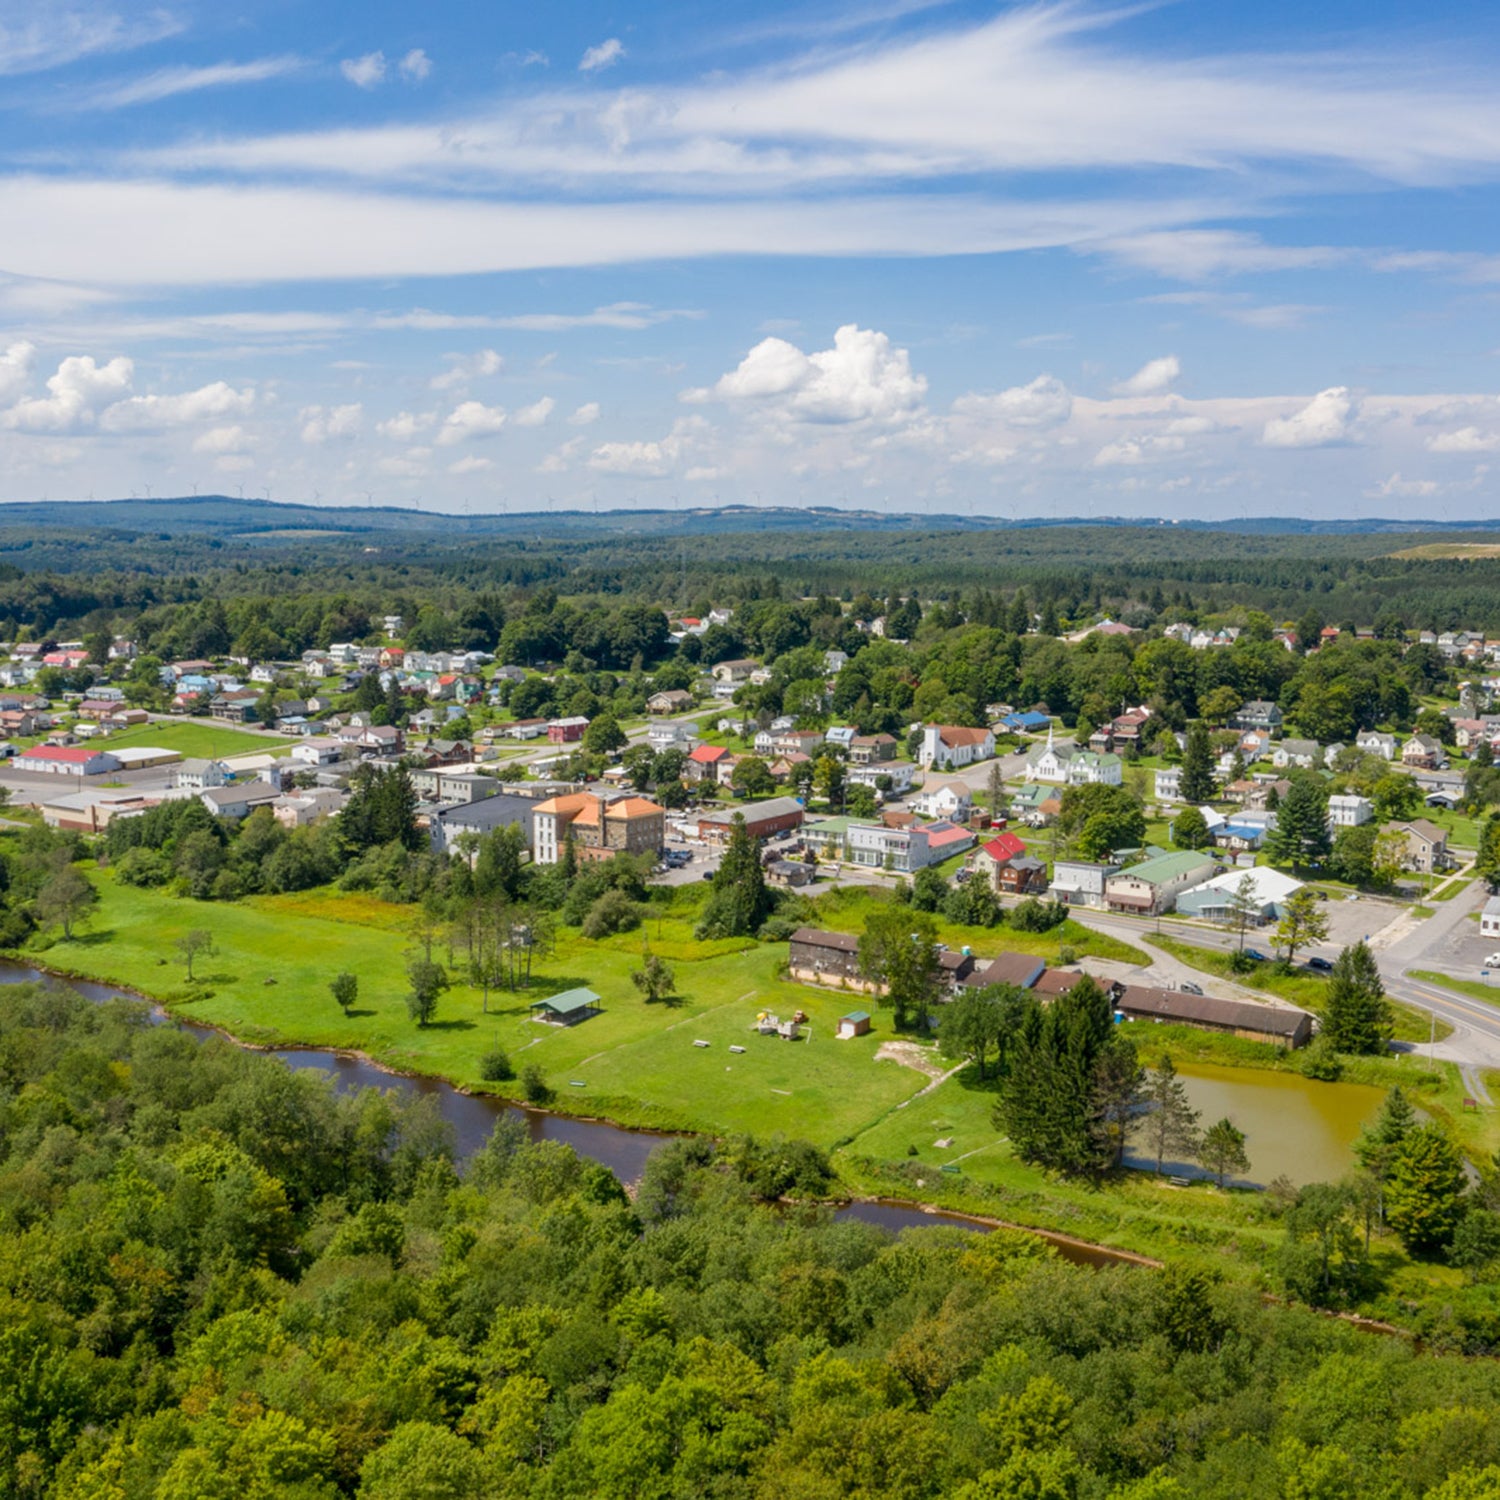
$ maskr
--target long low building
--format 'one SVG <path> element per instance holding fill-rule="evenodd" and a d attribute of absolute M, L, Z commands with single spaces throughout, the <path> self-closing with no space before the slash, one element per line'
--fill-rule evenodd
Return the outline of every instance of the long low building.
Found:
<path fill-rule="evenodd" d="M 1113 1010 L 1124 1019 L 1185 1025 L 1292 1048 L 1302 1047 L 1311 1037 L 1314 1017 L 1308 1012 L 1295 1008 L 1195 995 L 1185 992 L 1130 985 L 1116 987 L 1112 999 Z"/>
<path fill-rule="evenodd" d="M 801 928 L 791 936 L 788 963 L 788 975 L 797 982 L 874 992 L 883 988 L 862 974 L 859 959 L 859 938 L 852 934 Z M 969 953 L 945 948 L 939 950 L 938 960 L 949 989 L 970 981 L 976 962 Z"/>
<path fill-rule="evenodd" d="M 728 843 L 735 816 L 743 816 L 747 830 L 753 838 L 762 840 L 801 827 L 805 816 L 805 807 L 793 797 L 779 797 L 699 813 L 696 826 L 698 838 L 712 844 Z"/>
<path fill-rule="evenodd" d="M 1252 907 L 1247 917 L 1253 925 L 1262 925 L 1279 920 L 1289 898 L 1303 888 L 1302 882 L 1275 869 L 1262 866 L 1246 869 L 1232 869 L 1178 896 L 1175 906 L 1179 914 L 1222 924 L 1235 917 L 1242 884 L 1249 878 L 1247 893 Z"/>
<path fill-rule="evenodd" d="M 84 746 L 66 746 L 43 744 L 31 747 L 15 759 L 16 770 L 63 775 L 88 776 L 117 772 L 123 768 L 114 754 Z"/>

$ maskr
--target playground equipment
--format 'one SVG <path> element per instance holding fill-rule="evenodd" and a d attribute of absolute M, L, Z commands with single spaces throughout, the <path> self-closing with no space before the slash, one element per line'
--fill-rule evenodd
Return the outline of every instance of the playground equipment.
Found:
<path fill-rule="evenodd" d="M 791 1018 L 785 1020 L 765 1010 L 758 1013 L 752 1029 L 762 1035 L 774 1035 L 786 1040 L 795 1040 L 800 1038 L 800 1028 L 808 1023 L 809 1019 L 804 1011 L 798 1009 Z"/>

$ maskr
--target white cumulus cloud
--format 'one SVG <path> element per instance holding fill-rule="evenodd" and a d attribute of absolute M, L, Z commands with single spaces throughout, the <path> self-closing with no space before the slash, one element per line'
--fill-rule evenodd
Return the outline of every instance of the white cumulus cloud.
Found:
<path fill-rule="evenodd" d="M 471 400 L 460 403 L 446 418 L 437 437 L 438 445 L 452 446 L 470 439 L 494 436 L 502 430 L 508 420 L 505 408 L 488 406 L 478 401 Z"/>
<path fill-rule="evenodd" d="M 619 39 L 612 37 L 601 43 L 586 50 L 582 57 L 578 66 L 580 72 L 591 73 L 600 71 L 614 64 L 625 54 L 625 48 Z"/>
<path fill-rule="evenodd" d="M 8 346 L 0 357 L 0 402 L 9 402 L 19 397 L 26 387 L 36 351 L 34 345 L 25 341 L 18 341 Z"/>
<path fill-rule="evenodd" d="M 302 442 L 312 445 L 320 445 L 333 441 L 347 440 L 359 435 L 363 421 L 363 407 L 359 402 L 330 407 L 316 406 L 305 407 L 299 413 L 299 420 L 303 422 Z"/>
<path fill-rule="evenodd" d="M 545 423 L 557 404 L 552 397 L 543 397 L 536 402 L 516 411 L 513 418 L 515 425 L 522 427 L 539 427 Z"/>
<path fill-rule="evenodd" d="M 837 329 L 833 348 L 808 354 L 781 338 L 769 337 L 751 349 L 738 366 L 710 388 L 683 392 L 683 400 L 701 402 L 713 399 L 759 405 L 796 420 L 815 423 L 892 422 L 911 416 L 920 408 L 927 391 L 926 378 L 912 371 L 908 350 L 892 347 L 886 334 L 849 324 Z"/>
<path fill-rule="evenodd" d="M 1093 460 L 1094 467 L 1133 466 L 1150 462 L 1179 453 L 1185 448 L 1185 438 L 1174 436 L 1148 434 L 1124 439 L 1108 444 L 1099 450 Z"/>
<path fill-rule="evenodd" d="M 585 426 L 590 425 L 596 421 L 600 415 L 601 408 L 598 402 L 592 401 L 579 406 L 568 419 L 570 426 Z"/>
<path fill-rule="evenodd" d="M 416 48 L 407 52 L 399 61 L 398 69 L 402 77 L 408 82 L 417 83 L 425 81 L 431 74 L 433 67 L 432 61 L 423 49 Z"/>
<path fill-rule="evenodd" d="M 206 454 L 227 455 L 239 454 L 254 444 L 253 440 L 243 427 L 237 424 L 211 428 L 197 437 L 192 444 L 193 451 Z"/>
<path fill-rule="evenodd" d="M 345 79 L 358 87 L 368 90 L 376 87 L 386 78 L 387 64 L 383 51 L 375 51 L 356 58 L 343 60 L 340 64 L 340 70 Z"/>
<path fill-rule="evenodd" d="M 1128 378 L 1111 386 L 1112 394 L 1125 397 L 1141 397 L 1161 395 L 1169 391 L 1181 374 L 1180 362 L 1174 354 L 1149 361 Z"/>
<path fill-rule="evenodd" d="M 493 461 L 485 457 L 474 455 L 469 455 L 457 460 L 448 466 L 448 473 L 460 476 L 484 471 L 493 468 Z"/>
<path fill-rule="evenodd" d="M 1495 451 L 1500 448 L 1500 433 L 1484 431 L 1474 426 L 1467 426 L 1451 432 L 1436 434 L 1427 440 L 1425 446 L 1431 452 L 1439 454 L 1465 454 Z"/>
<path fill-rule="evenodd" d="M 56 372 L 47 382 L 48 397 L 20 400 L 3 415 L 4 425 L 26 431 L 47 432 L 69 432 L 92 423 L 98 411 L 127 394 L 133 378 L 133 362 L 127 357 L 117 357 L 100 367 L 91 356 L 71 356 L 61 361 Z"/>
<path fill-rule="evenodd" d="M 104 430 L 114 432 L 161 430 L 250 413 L 255 403 L 254 389 L 236 390 L 222 380 L 189 392 L 169 396 L 151 395 L 132 397 L 118 402 L 104 410 L 99 426 Z"/>
<path fill-rule="evenodd" d="M 504 362 L 503 357 L 493 349 L 485 348 L 469 356 L 449 356 L 452 362 L 447 370 L 432 378 L 430 385 L 432 389 L 442 391 L 457 388 L 476 378 L 492 376 L 502 369 Z"/>
<path fill-rule="evenodd" d="M 1299 410 L 1284 418 L 1273 418 L 1265 424 L 1260 441 L 1265 447 L 1299 449 L 1338 445 L 1350 441 L 1355 404 L 1348 387 L 1326 388 Z"/>
<path fill-rule="evenodd" d="M 598 472 L 640 478 L 664 478 L 676 471 L 681 461 L 693 446 L 695 437 L 706 430 L 707 424 L 700 418 L 685 418 L 676 422 L 671 432 L 663 439 L 652 441 L 619 441 L 602 444 L 594 450 L 588 461 L 588 466 Z"/>
<path fill-rule="evenodd" d="M 381 436 L 399 441 L 409 442 L 421 432 L 432 426 L 437 420 L 437 413 L 414 413 L 403 410 L 391 418 L 378 422 L 376 429 Z"/>
<path fill-rule="evenodd" d="M 954 403 L 954 410 L 959 415 L 995 421 L 1017 428 L 1050 428 L 1067 421 L 1072 412 L 1073 400 L 1071 393 L 1063 383 L 1049 374 L 1042 374 L 1026 385 L 1011 387 L 993 395 L 971 394 L 958 398 Z"/>

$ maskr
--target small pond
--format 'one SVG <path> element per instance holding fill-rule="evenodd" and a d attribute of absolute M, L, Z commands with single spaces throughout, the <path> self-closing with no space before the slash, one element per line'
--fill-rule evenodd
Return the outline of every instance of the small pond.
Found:
<path fill-rule="evenodd" d="M 1325 1083 L 1288 1073 L 1219 1067 L 1194 1063 L 1181 1066 L 1178 1071 L 1193 1107 L 1201 1112 L 1201 1125 L 1208 1126 L 1227 1116 L 1245 1135 L 1251 1170 L 1243 1180 L 1263 1186 L 1282 1174 L 1297 1186 L 1340 1178 L 1355 1165 L 1350 1149 L 1366 1122 L 1378 1111 L 1385 1095 L 1381 1089 L 1365 1085 Z M 1128 1164 L 1154 1170 L 1138 1143 L 1138 1149 L 1127 1153 Z M 1169 1170 L 1178 1175 L 1202 1175 L 1192 1164 L 1172 1163 Z"/>

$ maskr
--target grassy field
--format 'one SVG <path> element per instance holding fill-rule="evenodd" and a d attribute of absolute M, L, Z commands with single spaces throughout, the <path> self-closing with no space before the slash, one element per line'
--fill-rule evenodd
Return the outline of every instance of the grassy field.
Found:
<path fill-rule="evenodd" d="M 938 940 L 957 950 L 968 946 L 978 958 L 992 957 L 1006 951 L 1023 953 L 1057 962 L 1061 948 L 1070 947 L 1079 959 L 1090 957 L 1146 966 L 1150 959 L 1141 949 L 1070 920 L 1045 933 L 1024 933 L 1007 926 L 988 929 L 967 927 L 952 923 L 937 914 Z M 833 889 L 815 898 L 816 924 L 830 930 L 858 933 L 870 911 L 889 900 L 888 893 L 863 886 Z"/>
<path fill-rule="evenodd" d="M 518 1068 L 537 1063 L 556 1091 L 558 1108 L 640 1126 L 796 1136 L 833 1148 L 844 1191 L 908 1197 L 1041 1227 L 1145 1254 L 1192 1258 L 1242 1277 L 1254 1275 L 1281 1237 L 1261 1194 L 1177 1187 L 1137 1173 L 1104 1189 L 1058 1180 L 1018 1160 L 992 1124 L 993 1088 L 966 1070 L 927 1088 L 943 1066 L 932 1047 L 906 1042 L 900 1059 L 878 1055 L 893 1038 L 885 1013 L 857 995 L 793 985 L 779 978 L 785 946 L 750 942 L 695 943 L 690 924 L 704 893 L 689 888 L 635 932 L 592 943 L 566 929 L 528 994 L 494 994 L 485 1013 L 479 992 L 458 983 L 441 997 L 434 1025 L 419 1029 L 406 1014 L 404 973 L 414 912 L 369 896 L 322 890 L 229 903 L 199 903 L 117 885 L 110 874 L 85 867 L 100 890 L 100 907 L 72 941 L 55 941 L 37 956 L 51 967 L 134 988 L 167 1002 L 178 1013 L 259 1044 L 294 1043 L 362 1051 L 387 1066 L 442 1075 L 473 1089 L 483 1053 L 502 1046 Z M 1423 1108 L 1448 1121 L 1473 1152 L 1495 1149 L 1493 1113 L 1464 1114 L 1457 1068 L 1408 1059 L 1357 1059 L 1346 1077 L 1379 1086 L 1403 1081 Z M 1297 1059 L 1269 1046 L 1177 1028 L 1134 1027 L 1148 1062 L 1165 1045 L 1179 1058 L 1254 1068 L 1296 1068 Z M 528 1001 L 584 983 L 602 996 L 602 1013 L 569 1028 L 531 1020 Z M 680 997 L 674 1005 L 645 1005 L 630 980 L 645 938 L 673 961 Z M 173 944 L 196 926 L 212 931 L 218 948 L 189 986 Z M 811 1018 L 806 1040 L 786 1042 L 750 1030 L 759 1009 L 787 1015 L 800 1007 Z M 819 921 L 853 931 L 868 894 L 836 892 L 820 900 Z M 327 983 L 342 968 L 357 974 L 361 993 L 349 1018 L 334 1005 Z M 845 1042 L 834 1040 L 834 1021 L 854 1007 L 873 1011 L 873 1034 Z M 1015 945 L 1025 936 L 1000 929 L 982 936 L 991 951 Z"/>
<path fill-rule="evenodd" d="M 136 728 L 112 734 L 98 742 L 102 749 L 141 747 L 156 747 L 178 750 L 185 758 L 219 758 L 258 753 L 286 754 L 293 744 L 293 740 L 250 733 L 207 721 L 158 721 Z"/>
<path fill-rule="evenodd" d="M 709 1131 L 781 1131 L 832 1146 L 926 1084 L 924 1073 L 874 1055 L 892 1033 L 877 1009 L 873 1034 L 843 1043 L 832 1037 L 837 1016 L 868 1003 L 858 997 L 785 983 L 776 976 L 787 949 L 779 944 L 693 944 L 687 919 L 673 915 L 636 933 L 592 943 L 567 931 L 524 995 L 493 993 L 486 1014 L 479 991 L 457 983 L 441 997 L 435 1022 L 421 1029 L 406 1015 L 404 976 L 411 912 L 368 897 L 323 891 L 233 903 L 200 903 L 126 887 L 104 872 L 93 874 L 102 900 L 87 929 L 39 955 L 52 967 L 141 990 L 168 1003 L 179 1013 L 259 1044 L 299 1043 L 361 1051 L 394 1068 L 438 1074 L 470 1087 L 479 1086 L 480 1057 L 498 1044 L 518 1066 L 536 1062 L 561 1094 L 560 1107 L 637 1124 Z M 647 937 L 674 961 L 680 998 L 675 1005 L 646 1006 L 629 980 Z M 603 998 L 603 1013 L 571 1027 L 553 1027 L 530 1019 L 529 1001 L 580 985 L 592 987 Z M 753 1035 L 750 1029 L 759 1009 L 786 1015 L 800 1008 L 812 1018 L 808 1041 L 791 1043 Z M 173 948 L 177 937 L 197 926 L 213 932 L 219 953 L 198 964 L 198 983 L 190 986 Z M 330 978 L 344 968 L 359 977 L 359 1000 L 347 1019 L 328 994 Z"/>
<path fill-rule="evenodd" d="M 1155 944 L 1184 963 L 1207 974 L 1266 993 L 1316 1013 L 1321 1013 L 1327 981 L 1324 977 L 1304 971 L 1282 974 L 1275 963 L 1259 963 L 1243 974 L 1235 973 L 1228 952 L 1203 948 L 1172 938 L 1152 938 Z M 1432 1033 L 1432 1019 L 1425 1013 L 1392 1001 L 1395 1018 L 1394 1040 L 1428 1042 Z M 1437 1039 L 1452 1035 L 1452 1027 L 1441 1020 L 1437 1024 Z"/>

